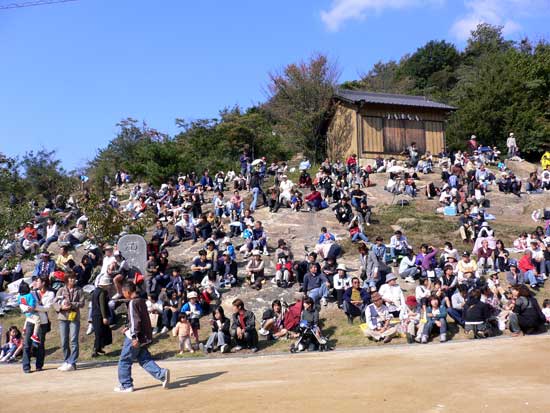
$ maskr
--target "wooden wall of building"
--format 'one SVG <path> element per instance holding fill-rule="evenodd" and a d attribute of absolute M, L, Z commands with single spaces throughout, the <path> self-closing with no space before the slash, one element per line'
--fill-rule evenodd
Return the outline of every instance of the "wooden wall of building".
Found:
<path fill-rule="evenodd" d="M 358 115 L 356 110 L 343 104 L 337 104 L 334 115 L 330 123 L 327 134 L 327 154 L 332 159 L 345 159 L 350 155 L 359 153 L 358 138 L 358 125 L 357 121 Z"/>
<path fill-rule="evenodd" d="M 414 141 L 422 154 L 428 150 L 433 154 L 439 154 L 445 147 L 445 129 L 446 111 L 420 108 L 376 105 L 365 105 L 360 109 L 353 105 L 342 102 L 338 102 L 327 132 L 327 151 L 331 159 L 344 158 L 354 153 L 363 156 L 373 154 L 399 154 Z"/>

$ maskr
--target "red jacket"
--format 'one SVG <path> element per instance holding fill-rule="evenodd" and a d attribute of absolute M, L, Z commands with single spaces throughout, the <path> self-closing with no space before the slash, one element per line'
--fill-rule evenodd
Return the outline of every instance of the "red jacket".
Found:
<path fill-rule="evenodd" d="M 532 262 L 531 257 L 527 255 L 523 255 L 521 259 L 520 259 L 518 263 L 518 267 L 522 272 L 526 272 L 530 270 L 535 270 L 535 267 Z"/>

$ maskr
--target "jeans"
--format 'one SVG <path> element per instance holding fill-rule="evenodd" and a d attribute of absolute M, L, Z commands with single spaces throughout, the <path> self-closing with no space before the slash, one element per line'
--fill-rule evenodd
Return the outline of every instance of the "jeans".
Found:
<path fill-rule="evenodd" d="M 355 233 L 352 237 L 352 242 L 356 242 L 360 239 L 364 241 L 365 242 L 369 242 L 369 240 L 367 236 L 363 233 L 361 232 L 357 232 L 359 233 Z"/>
<path fill-rule="evenodd" d="M 256 207 L 257 207 L 258 197 L 260 190 L 258 187 L 254 187 L 253 189 L 252 187 L 252 193 L 253 199 L 250 205 L 250 209 L 251 211 L 255 211 Z"/>
<path fill-rule="evenodd" d="M 312 289 L 307 292 L 307 295 L 311 298 L 317 303 L 320 299 L 321 298 L 327 298 L 329 294 L 329 291 L 326 285 L 327 284 L 322 283 L 320 287 Z"/>
<path fill-rule="evenodd" d="M 120 356 L 118 366 L 118 377 L 121 387 L 125 389 L 133 386 L 133 380 L 131 376 L 131 369 L 135 358 L 142 368 L 146 370 L 151 376 L 160 381 L 164 380 L 166 373 L 166 369 L 160 368 L 152 358 L 151 354 L 146 347 L 133 348 L 131 339 L 125 337 Z"/>
<path fill-rule="evenodd" d="M 530 285 L 533 286 L 538 285 L 538 284 L 543 282 L 542 277 L 538 276 L 535 275 L 534 271 L 530 270 L 524 273 L 525 278 L 529 281 Z"/>
<path fill-rule="evenodd" d="M 403 249 L 397 249 L 393 247 L 391 247 L 390 250 L 390 256 L 392 260 L 396 260 L 398 256 L 402 256 L 406 255 L 406 251 Z"/>
<path fill-rule="evenodd" d="M 418 268 L 415 266 L 405 269 L 403 272 L 399 273 L 400 277 L 404 279 L 405 278 L 410 277 L 415 278 L 416 274 L 417 276 Z"/>
<path fill-rule="evenodd" d="M 59 325 L 61 345 L 62 351 L 63 349 L 64 362 L 74 366 L 79 356 L 79 339 L 80 321 L 78 320 L 73 321 L 63 320 L 59 320 Z"/>
<path fill-rule="evenodd" d="M 44 250 L 48 248 L 50 244 L 58 240 L 58 236 L 54 236 L 47 238 L 48 239 L 43 238 L 39 241 L 39 245 L 41 245 L 42 246 Z"/>
<path fill-rule="evenodd" d="M 436 327 L 435 320 L 429 320 L 424 326 L 423 335 L 424 335 L 429 337 L 434 327 Z M 440 321 L 441 325 L 439 328 L 440 332 L 440 336 L 446 334 L 447 328 L 446 320 L 444 319 L 440 319 L 436 321 Z"/>
<path fill-rule="evenodd" d="M 28 326 L 25 330 L 24 337 L 24 345 L 22 359 L 22 367 L 24 371 L 30 371 L 31 348 L 33 344 L 30 338 L 33 332 L 32 326 Z M 44 364 L 45 354 L 46 324 L 40 324 L 39 337 L 41 342 L 38 346 L 36 350 L 36 369 L 42 369 Z"/>
<path fill-rule="evenodd" d="M 214 348 L 212 347 L 217 346 L 219 347 L 226 344 L 225 341 L 225 337 L 222 331 L 217 331 L 219 332 L 212 332 L 209 337 L 206 343 L 206 348 Z"/>
<path fill-rule="evenodd" d="M 464 326 L 463 311 L 464 310 L 452 308 L 448 308 L 447 311 L 448 315 L 458 324 L 462 326 Z"/>

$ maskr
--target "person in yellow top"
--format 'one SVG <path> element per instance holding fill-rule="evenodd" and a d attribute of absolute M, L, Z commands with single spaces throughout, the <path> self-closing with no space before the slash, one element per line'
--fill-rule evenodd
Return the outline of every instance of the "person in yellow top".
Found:
<path fill-rule="evenodd" d="M 547 166 L 550 166 L 550 150 L 547 150 L 543 155 L 541 158 L 541 163 L 543 170 L 547 168 Z"/>
<path fill-rule="evenodd" d="M 55 261 L 56 268 L 57 267 L 61 269 L 61 270 L 66 271 L 67 267 L 67 264 L 69 260 L 74 260 L 73 256 L 69 252 L 69 248 L 65 246 L 63 246 L 60 253 L 57 257 Z"/>

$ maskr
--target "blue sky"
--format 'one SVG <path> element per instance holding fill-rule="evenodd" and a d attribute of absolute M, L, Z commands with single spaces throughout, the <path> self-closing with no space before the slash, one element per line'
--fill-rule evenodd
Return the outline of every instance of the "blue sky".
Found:
<path fill-rule="evenodd" d="M 268 72 L 322 51 L 337 60 L 342 72 L 341 81 L 355 79 L 379 60 L 397 59 L 433 39 L 446 39 L 463 48 L 469 31 L 479 20 L 504 25 L 507 37 L 515 39 L 527 35 L 532 38 L 550 37 L 550 0 L 279 0 L 275 2 L 254 1 L 122 0 L 79 0 L 71 3 L 0 11 L 0 152 L 13 156 L 42 147 L 56 150 L 67 170 L 83 165 L 116 134 L 115 124 L 121 119 L 129 116 L 146 121 L 152 127 L 171 134 L 176 132 L 174 121 L 176 117 L 191 119 L 216 116 L 219 109 L 237 104 L 246 107 L 264 100 Z M 1 6 L 18 0 L 0 0 Z"/>

